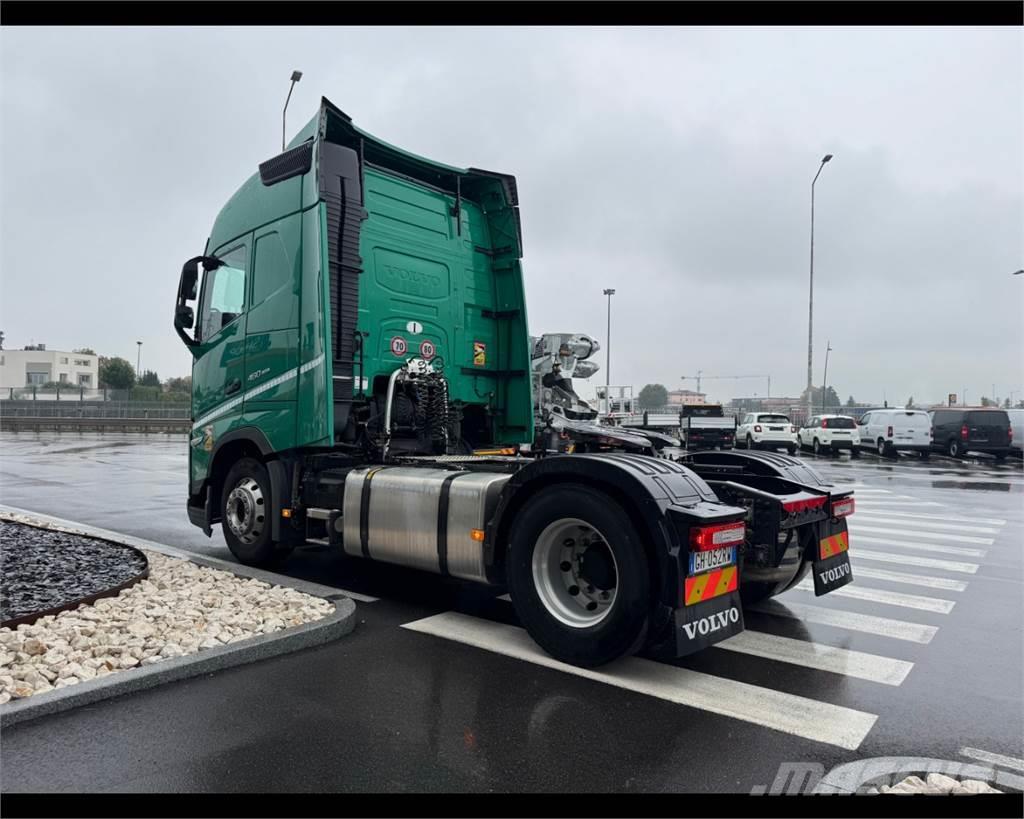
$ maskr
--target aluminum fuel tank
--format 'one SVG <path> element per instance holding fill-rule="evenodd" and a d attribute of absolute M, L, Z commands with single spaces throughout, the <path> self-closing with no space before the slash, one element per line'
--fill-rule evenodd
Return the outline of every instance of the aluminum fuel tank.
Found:
<path fill-rule="evenodd" d="M 344 551 L 349 554 L 486 583 L 482 540 L 474 539 L 474 531 L 483 531 L 496 506 L 501 490 L 511 475 L 504 474 L 409 467 L 371 467 L 352 471 L 346 476 L 343 505 Z"/>

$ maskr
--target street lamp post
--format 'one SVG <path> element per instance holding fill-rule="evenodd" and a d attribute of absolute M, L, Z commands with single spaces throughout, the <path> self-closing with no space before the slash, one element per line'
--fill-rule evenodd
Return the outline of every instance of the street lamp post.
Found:
<path fill-rule="evenodd" d="M 812 371 L 813 349 L 812 343 L 813 335 L 813 282 L 814 260 L 814 196 L 815 184 L 825 164 L 833 158 L 833 154 L 827 154 L 822 158 L 819 168 L 812 181 L 811 190 L 811 222 L 809 308 L 808 347 L 807 374 L 807 398 L 806 403 L 808 419 L 812 412 Z"/>
<path fill-rule="evenodd" d="M 824 371 L 823 380 L 822 407 L 822 413 L 824 413 L 826 409 L 826 398 L 828 386 L 827 381 L 827 375 L 828 357 L 831 350 L 830 343 L 830 339 L 827 343 Z"/>
<path fill-rule="evenodd" d="M 291 94 L 295 85 L 302 77 L 302 72 L 297 70 L 292 72 L 291 79 L 291 83 L 282 114 L 282 153 L 285 149 L 286 145 L 286 113 Z"/>
<path fill-rule="evenodd" d="M 137 342 L 137 380 L 141 382 L 141 348 L 143 343 L 141 340 Z"/>
<path fill-rule="evenodd" d="M 608 411 L 611 412 L 610 385 L 610 321 L 611 297 L 616 293 L 615 289 L 604 289 L 602 293 L 608 297 L 607 324 L 607 328 L 606 341 L 607 345 L 606 352 L 606 400 L 608 403 Z"/>

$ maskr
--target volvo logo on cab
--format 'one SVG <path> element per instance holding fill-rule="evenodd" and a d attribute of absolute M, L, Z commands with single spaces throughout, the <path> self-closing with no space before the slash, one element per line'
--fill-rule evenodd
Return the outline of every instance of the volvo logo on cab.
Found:
<path fill-rule="evenodd" d="M 737 607 L 732 607 L 728 610 L 704 617 L 693 623 L 684 623 L 683 628 L 688 638 L 693 639 L 697 633 L 704 636 L 724 628 L 728 625 L 737 623 L 739 619 L 739 611 Z"/>

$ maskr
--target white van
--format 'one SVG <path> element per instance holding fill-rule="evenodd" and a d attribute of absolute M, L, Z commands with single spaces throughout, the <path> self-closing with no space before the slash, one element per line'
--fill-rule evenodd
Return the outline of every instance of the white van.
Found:
<path fill-rule="evenodd" d="M 871 410 L 862 415 L 857 424 L 862 449 L 874 449 L 880 456 L 894 456 L 901 451 L 917 452 L 923 460 L 928 458 L 931 446 L 931 418 L 925 410 L 884 408 Z"/>

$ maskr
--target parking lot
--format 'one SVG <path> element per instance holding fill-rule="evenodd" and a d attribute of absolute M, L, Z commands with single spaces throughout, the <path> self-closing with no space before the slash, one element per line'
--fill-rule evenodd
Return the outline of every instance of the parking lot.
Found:
<path fill-rule="evenodd" d="M 591 672 L 549 659 L 524 635 L 507 595 L 422 573 L 340 557 L 320 546 L 295 553 L 285 572 L 348 591 L 357 600 L 359 624 L 353 634 L 335 643 L 17 725 L 4 732 L 4 791 L 272 790 L 349 791 L 746 791 L 770 784 L 783 763 L 814 762 L 828 769 L 852 760 L 908 756 L 991 763 L 1024 777 L 1022 658 L 1024 611 L 1024 473 L 1019 460 L 859 457 L 802 455 L 832 481 L 855 490 L 857 509 L 850 526 L 854 583 L 817 599 L 809 582 L 746 613 L 745 633 L 672 665 L 637 657 Z M 218 530 L 210 540 L 189 524 L 185 512 L 187 440 L 182 436 L 2 434 L 2 504 L 97 526 L 231 560 Z"/>

